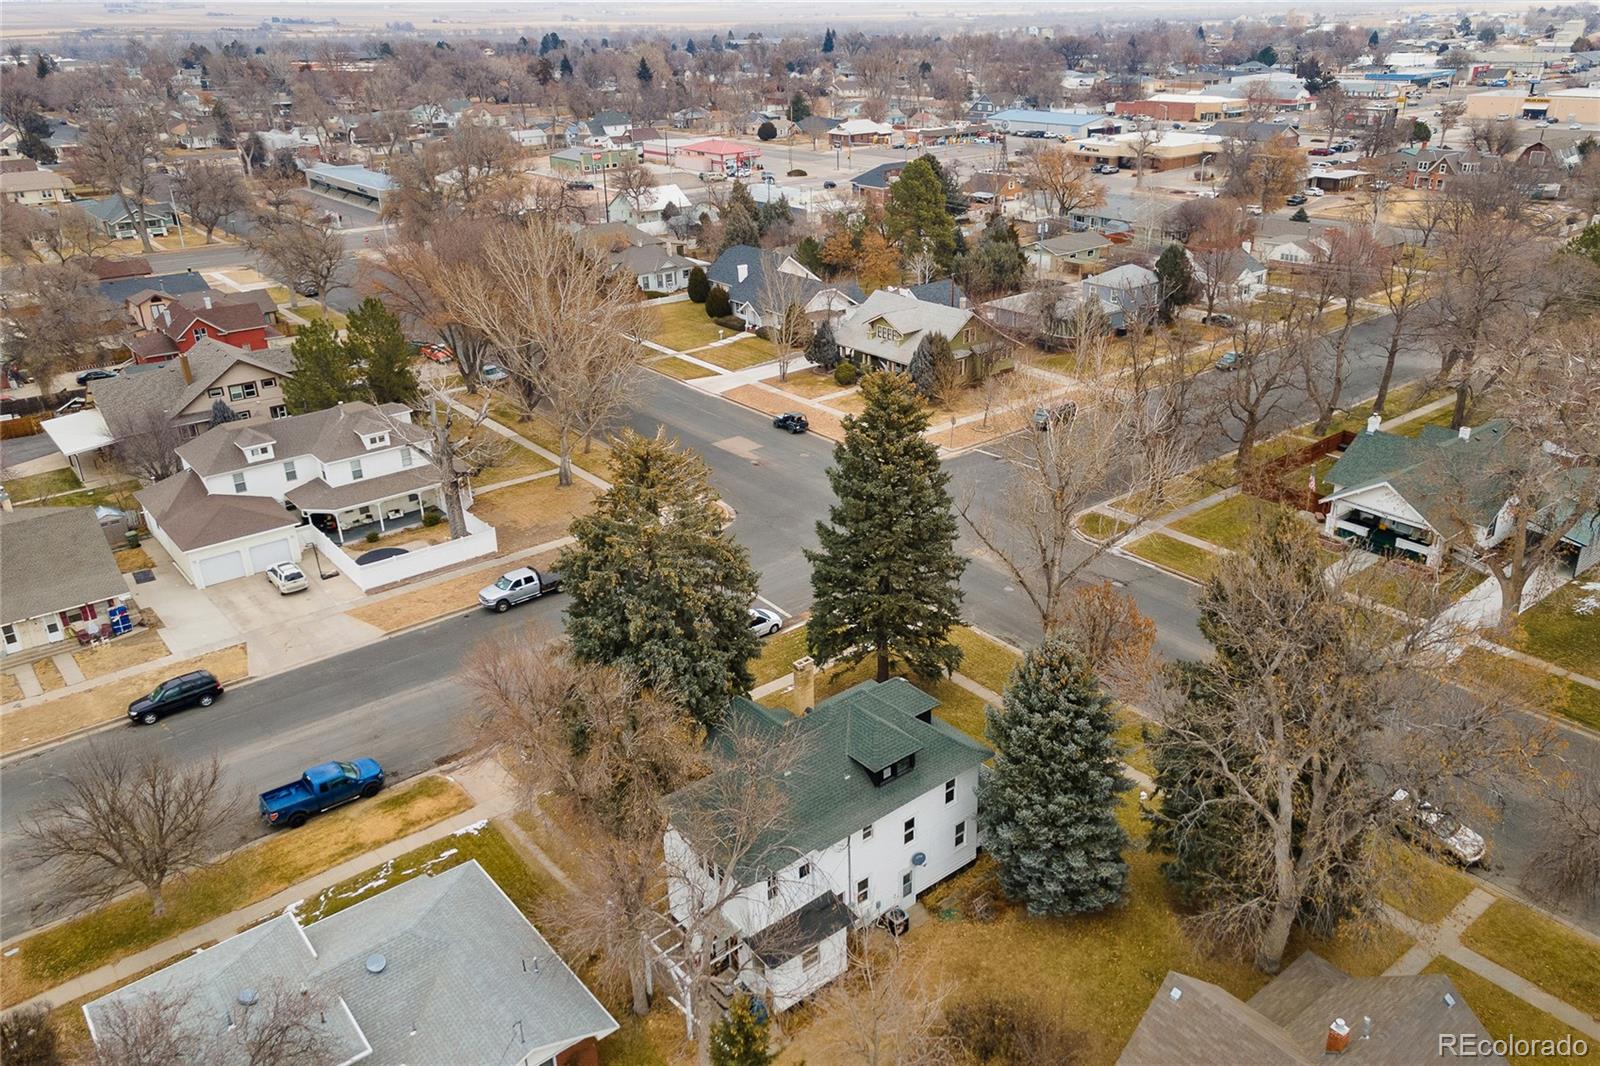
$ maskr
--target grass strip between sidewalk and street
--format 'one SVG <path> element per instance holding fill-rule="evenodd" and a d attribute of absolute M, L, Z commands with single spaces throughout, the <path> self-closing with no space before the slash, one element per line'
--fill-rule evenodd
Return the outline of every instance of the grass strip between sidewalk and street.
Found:
<path fill-rule="evenodd" d="M 1462 944 L 1528 980 L 1559 999 L 1593 1015 L 1600 1010 L 1600 947 L 1521 903 L 1507 899 L 1497 900 L 1461 934 Z"/>
<path fill-rule="evenodd" d="M 165 679 L 199 669 L 210 670 L 225 686 L 248 675 L 248 658 L 245 644 L 236 644 L 213 652 L 168 664 L 158 669 L 129 676 L 95 687 L 0 715 L 0 754 L 8 754 L 51 741 L 89 727 L 125 719 L 127 706 L 132 700 L 149 692 Z M 205 714 L 205 709 L 196 709 L 190 714 Z M 41 663 L 35 663 L 36 675 Z"/>
<path fill-rule="evenodd" d="M 269 897 L 327 869 L 470 808 L 472 800 L 459 785 L 441 776 L 431 776 L 392 789 L 372 800 L 357 802 L 322 816 L 294 831 L 280 831 L 228 855 L 213 865 L 174 879 L 165 889 L 165 914 L 155 917 L 149 899 L 141 890 L 20 941 L 16 955 L 0 958 L 0 1007 L 9 1007 L 71 979 L 117 961 L 212 920 Z M 242 803 L 234 817 L 255 818 L 254 811 Z"/>
<path fill-rule="evenodd" d="M 1492 1037 L 1500 1039 L 1516 1038 L 1527 1041 L 1559 1040 L 1566 1035 L 1581 1040 L 1583 1035 L 1570 1029 L 1558 1019 L 1534 1006 L 1500 986 L 1442 955 L 1432 960 L 1421 972 L 1444 974 L 1450 977 L 1467 1004 Z M 1592 1061 L 1591 1057 L 1511 1055 L 1508 1060 L 1515 1066 L 1573 1066 Z"/>

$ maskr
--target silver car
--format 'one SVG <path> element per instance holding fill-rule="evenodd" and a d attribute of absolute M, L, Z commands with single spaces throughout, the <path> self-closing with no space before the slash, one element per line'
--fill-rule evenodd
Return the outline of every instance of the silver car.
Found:
<path fill-rule="evenodd" d="M 481 590 L 477 600 L 483 608 L 502 613 L 519 604 L 559 590 L 561 583 L 561 575 L 551 572 L 542 572 L 530 567 L 523 567 L 505 573 L 492 585 Z"/>
<path fill-rule="evenodd" d="M 283 596 L 306 590 L 308 586 L 307 578 L 302 570 L 294 563 L 283 562 L 272 565 L 264 572 L 266 577 L 278 590 Z"/>

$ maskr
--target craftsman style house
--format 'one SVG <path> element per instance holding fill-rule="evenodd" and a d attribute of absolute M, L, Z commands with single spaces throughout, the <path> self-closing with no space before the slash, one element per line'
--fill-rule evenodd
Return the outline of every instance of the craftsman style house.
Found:
<path fill-rule="evenodd" d="M 976 790 L 979 768 L 991 751 L 933 715 L 939 702 L 900 678 L 883 683 L 865 682 L 825 700 L 800 717 L 737 697 L 730 703 L 726 732 L 771 737 L 772 746 L 795 745 L 795 764 L 774 780 L 787 808 L 776 837 L 733 855 L 706 806 L 718 792 L 717 774 L 669 796 L 669 824 L 665 837 L 670 912 L 681 925 L 721 903 L 716 942 L 705 944 L 730 992 L 737 985 L 782 1012 L 846 972 L 846 931 L 873 921 L 892 907 L 908 907 L 917 896 L 975 859 L 980 839 Z M 814 685 L 814 669 L 801 678 L 797 692 Z"/>
<path fill-rule="evenodd" d="M 836 322 L 834 327 L 841 354 L 865 370 L 888 370 L 907 371 L 921 341 L 930 334 L 938 333 L 948 340 L 967 380 L 976 380 L 981 374 L 998 372 L 1010 368 L 1010 362 L 987 364 L 969 357 L 1002 350 L 992 329 L 969 308 L 919 299 L 906 290 L 880 288 Z"/>

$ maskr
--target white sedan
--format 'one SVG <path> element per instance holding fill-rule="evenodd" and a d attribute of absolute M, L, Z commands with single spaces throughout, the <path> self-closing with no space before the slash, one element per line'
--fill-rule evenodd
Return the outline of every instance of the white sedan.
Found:
<path fill-rule="evenodd" d="M 309 586 L 304 573 L 296 564 L 285 562 L 272 565 L 264 573 L 267 578 L 278 590 L 281 594 L 286 595 L 306 590 Z"/>
<path fill-rule="evenodd" d="M 749 627 L 752 633 L 760 637 L 775 635 L 782 627 L 782 618 L 775 612 L 764 608 L 753 607 L 749 609 Z"/>
<path fill-rule="evenodd" d="M 1406 789 L 1396 789 L 1390 800 L 1403 810 L 1401 829 L 1408 833 L 1427 832 L 1436 838 L 1436 846 L 1441 847 L 1449 858 L 1463 866 L 1485 865 L 1486 843 L 1480 834 L 1459 822 L 1455 817 L 1439 810 L 1426 801 L 1415 802 Z"/>

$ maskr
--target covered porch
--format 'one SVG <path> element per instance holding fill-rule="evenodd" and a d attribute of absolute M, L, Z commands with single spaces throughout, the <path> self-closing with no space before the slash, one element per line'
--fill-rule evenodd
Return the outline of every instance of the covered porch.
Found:
<path fill-rule="evenodd" d="M 362 540 L 375 533 L 380 536 L 423 524 L 429 508 L 448 514 L 443 488 L 432 469 L 424 468 L 331 487 L 319 479 L 291 491 L 286 498 L 313 527 L 341 545 Z M 464 508 L 471 505 L 471 492 L 464 489 L 461 502 Z"/>

